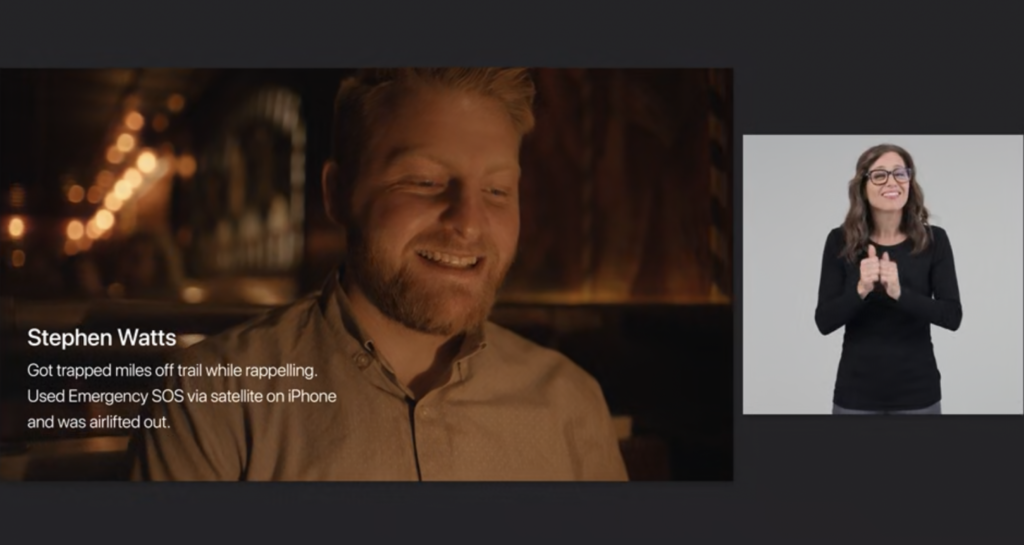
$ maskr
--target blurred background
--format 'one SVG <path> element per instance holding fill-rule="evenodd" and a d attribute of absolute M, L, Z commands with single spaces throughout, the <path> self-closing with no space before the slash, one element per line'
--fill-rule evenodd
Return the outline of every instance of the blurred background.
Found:
<path fill-rule="evenodd" d="M 330 150 L 333 98 L 348 70 L 200 70 L 178 69 L 0 70 L 0 226 L 2 325 L 0 372 L 0 478 L 34 480 L 113 479 L 127 442 L 124 431 L 26 429 L 28 417 L 132 414 L 136 407 L 28 404 L 25 391 L 44 384 L 27 376 L 28 363 L 160 365 L 166 349 L 118 348 L 58 351 L 28 347 L 28 329 L 105 331 L 120 326 L 173 331 L 187 345 L 317 289 L 345 254 L 344 232 L 325 216 L 318 177 Z M 733 399 L 731 70 L 537 69 L 537 125 L 522 151 L 520 249 L 492 320 L 568 355 L 599 380 L 619 425 L 622 450 L 633 480 L 732 480 Z M 95 379 L 78 383 L 50 381 L 44 387 L 103 391 L 152 388 L 146 380 Z"/>

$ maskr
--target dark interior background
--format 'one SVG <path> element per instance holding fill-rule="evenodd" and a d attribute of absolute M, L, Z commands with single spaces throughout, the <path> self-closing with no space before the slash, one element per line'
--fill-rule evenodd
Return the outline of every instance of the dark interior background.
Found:
<path fill-rule="evenodd" d="M 109 479 L 122 453 L 124 435 L 109 432 L 25 429 L 26 418 L 53 414 L 90 415 L 132 411 L 131 407 L 29 405 L 27 388 L 70 386 L 26 377 L 26 365 L 45 354 L 47 363 L 163 363 L 161 350 L 38 351 L 26 345 L 28 328 L 101 330 L 125 326 L 207 336 L 317 288 L 345 253 L 343 233 L 325 217 L 319 186 L 320 169 L 329 152 L 332 100 L 345 70 L 6 70 L 0 71 L 0 181 L 3 185 L 0 294 L 3 298 L 0 367 L 0 431 L 4 479 Z M 633 418 L 632 436 L 621 443 L 633 480 L 732 480 L 732 341 L 731 72 L 726 70 L 622 70 L 536 69 L 538 126 L 523 146 L 522 227 L 519 255 L 493 319 L 574 359 L 600 381 L 613 413 Z M 149 388 L 137 379 L 76 384 L 81 389 Z M 129 193 L 119 181 L 133 179 L 132 167 L 142 180 Z M 153 172 L 141 173 L 143 152 L 155 160 Z M 102 214 L 114 224 L 99 230 Z"/>

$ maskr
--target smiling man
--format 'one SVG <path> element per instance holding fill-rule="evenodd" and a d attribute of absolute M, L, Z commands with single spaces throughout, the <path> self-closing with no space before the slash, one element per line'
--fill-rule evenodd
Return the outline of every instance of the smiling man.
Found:
<path fill-rule="evenodd" d="M 334 156 L 323 169 L 323 187 L 329 215 L 346 228 L 348 256 L 320 293 L 194 346 L 176 358 L 181 365 L 232 363 L 245 367 L 315 366 L 316 377 L 174 377 L 167 386 L 185 392 L 249 391 L 261 393 L 263 402 L 219 404 L 190 400 L 151 407 L 153 417 L 167 416 L 170 428 L 145 430 L 133 440 L 133 478 L 157 480 L 626 480 L 626 473 L 603 393 L 595 380 L 563 355 L 537 345 L 487 320 L 498 290 L 513 261 L 519 237 L 519 152 L 522 138 L 532 130 L 534 85 L 525 69 L 365 69 L 343 83 L 336 102 Z M 299 390 L 311 394 L 291 402 L 269 402 L 275 394 Z"/>

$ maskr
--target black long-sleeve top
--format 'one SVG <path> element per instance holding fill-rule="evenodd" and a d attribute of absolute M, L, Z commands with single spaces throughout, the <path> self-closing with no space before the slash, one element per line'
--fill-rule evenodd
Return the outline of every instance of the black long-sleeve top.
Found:
<path fill-rule="evenodd" d="M 952 249 L 945 229 L 931 226 L 932 242 L 922 253 L 911 255 L 913 244 L 909 239 L 894 246 L 875 245 L 879 259 L 886 252 L 897 265 L 901 291 L 899 300 L 891 299 L 879 285 L 862 300 L 857 292 L 861 259 L 868 255 L 865 247 L 852 263 L 839 255 L 845 243 L 841 227 L 829 232 L 824 251 L 815 320 L 820 333 L 827 335 L 845 326 L 843 346 L 834 393 L 834 403 L 845 408 L 861 410 L 906 410 L 927 407 L 941 400 L 940 373 L 938 369 L 931 339 L 931 324 L 955 331 L 961 325 L 962 311 Z"/>

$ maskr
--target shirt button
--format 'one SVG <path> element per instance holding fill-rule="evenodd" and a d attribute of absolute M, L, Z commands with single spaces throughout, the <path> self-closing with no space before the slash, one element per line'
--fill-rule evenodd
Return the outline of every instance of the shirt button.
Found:
<path fill-rule="evenodd" d="M 359 353 L 354 356 L 354 360 L 357 366 L 362 369 L 367 367 L 371 363 L 371 358 L 367 354 L 363 353 Z"/>

